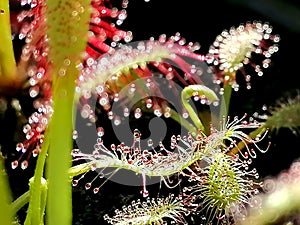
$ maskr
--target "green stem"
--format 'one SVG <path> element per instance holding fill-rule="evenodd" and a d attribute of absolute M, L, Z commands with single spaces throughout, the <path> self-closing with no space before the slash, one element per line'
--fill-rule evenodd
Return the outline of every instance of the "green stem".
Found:
<path fill-rule="evenodd" d="M 47 219 L 49 225 L 54 225 L 61 224 L 68 225 L 72 223 L 72 190 L 68 171 L 72 163 L 71 154 L 70 154 L 73 147 L 72 135 L 73 131 L 73 105 L 75 85 L 75 79 L 71 79 L 75 76 L 71 74 L 78 74 L 78 71 L 73 64 L 67 71 L 65 77 L 56 77 L 53 98 L 53 108 L 54 112 L 50 124 L 50 146 L 47 164 L 47 176 L 49 184 L 48 187 Z"/>
<path fill-rule="evenodd" d="M 257 137 L 257 135 L 260 135 L 264 133 L 267 129 L 263 124 L 262 126 L 261 126 L 253 131 L 248 135 L 251 139 Z M 245 142 L 241 141 L 237 144 L 237 146 L 231 149 L 227 154 L 230 155 L 234 155 L 238 153 L 239 151 L 245 147 Z"/>
<path fill-rule="evenodd" d="M 8 78 L 15 77 L 16 75 L 16 62 L 15 60 L 13 47 L 11 33 L 10 15 L 9 4 L 9 0 L 1 0 L 0 3 L 0 39 L 1 46 L 0 47 L 0 76 L 3 77 Z"/>
<path fill-rule="evenodd" d="M 207 87 L 202 85 L 189 85 L 183 89 L 181 93 L 181 97 L 182 103 L 185 108 L 189 114 L 189 115 L 193 122 L 196 126 L 196 128 L 204 132 L 205 132 L 205 128 L 201 121 L 199 117 L 189 102 L 189 99 L 194 95 L 192 94 L 196 93 L 201 96 L 205 96 L 205 99 L 206 97 L 208 101 L 213 102 L 218 100 L 218 98 L 214 91 L 213 91 Z"/>
<path fill-rule="evenodd" d="M 183 126 L 185 128 L 195 137 L 197 136 L 197 128 L 190 123 L 176 112 L 175 110 L 171 109 L 170 112 L 171 116 L 169 117 L 171 118 L 179 124 Z"/>
<path fill-rule="evenodd" d="M 221 101 L 220 112 L 219 117 L 219 121 L 222 121 L 223 117 L 227 117 L 228 115 L 230 103 L 232 92 L 232 86 L 229 84 L 225 84 L 224 87 L 224 92 L 223 97 Z"/>
<path fill-rule="evenodd" d="M 182 98 L 182 101 L 183 105 L 188 112 L 190 117 L 197 128 L 203 131 L 204 131 L 205 128 L 204 127 L 200 119 L 192 107 L 189 103 L 187 99 Z"/>
<path fill-rule="evenodd" d="M 1 148 L 0 151 L 0 225 L 8 225 L 12 224 L 13 220 L 13 215 L 10 210 L 10 206 L 12 199 L 12 197 L 9 184 L 5 166 L 4 159 L 1 152 Z"/>
<path fill-rule="evenodd" d="M 41 185 L 41 181 L 43 177 L 45 165 L 46 158 L 49 146 L 49 131 L 47 130 L 45 134 L 45 138 L 43 143 L 42 146 L 41 152 L 39 153 L 35 170 L 33 181 L 31 185 L 30 186 L 30 196 L 29 205 L 24 225 L 40 225 L 41 222 L 43 218 L 40 217 L 41 201 L 41 196 L 42 192 Z"/>
<path fill-rule="evenodd" d="M 68 172 L 70 180 L 72 180 L 74 177 L 90 171 L 91 169 L 91 163 L 89 162 L 85 162 L 87 163 L 82 163 L 78 165 L 74 166 L 71 167 Z"/>
<path fill-rule="evenodd" d="M 11 211 L 13 215 L 15 214 L 23 207 L 29 202 L 30 196 L 30 191 L 28 191 L 26 192 L 15 200 L 16 201 L 12 202 L 10 207 L 11 209 Z"/>

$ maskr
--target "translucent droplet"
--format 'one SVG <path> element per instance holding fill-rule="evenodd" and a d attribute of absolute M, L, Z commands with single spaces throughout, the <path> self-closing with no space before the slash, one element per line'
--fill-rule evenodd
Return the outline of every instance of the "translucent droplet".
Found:
<path fill-rule="evenodd" d="M 64 61 L 64 65 L 69 66 L 71 63 L 70 59 L 65 59 Z"/>
<path fill-rule="evenodd" d="M 85 119 L 87 119 L 88 118 L 90 114 L 88 110 L 84 109 L 82 109 L 81 112 L 81 117 Z"/>
<path fill-rule="evenodd" d="M 151 99 L 147 99 L 146 102 L 146 106 L 147 108 L 151 108 L 153 105 L 152 100 Z"/>
<path fill-rule="evenodd" d="M 157 117 L 161 117 L 162 115 L 161 108 L 159 107 L 155 107 L 154 113 Z"/>
<path fill-rule="evenodd" d="M 85 188 L 87 190 L 91 188 L 91 183 L 89 182 L 90 183 L 86 183 Z"/>
<path fill-rule="evenodd" d="M 29 79 L 29 83 L 32 87 L 33 86 L 37 84 L 37 80 L 33 77 Z"/>
<path fill-rule="evenodd" d="M 18 143 L 16 147 L 16 149 L 18 152 L 24 148 L 24 147 L 23 143 Z"/>
<path fill-rule="evenodd" d="M 34 86 L 29 89 L 29 93 L 30 97 L 34 98 L 35 97 L 39 94 L 39 87 L 38 86 Z"/>
<path fill-rule="evenodd" d="M 78 133 L 75 129 L 73 132 L 73 137 L 72 135 L 73 140 L 76 140 L 78 137 Z"/>
<path fill-rule="evenodd" d="M 109 111 L 108 114 L 108 119 L 112 120 L 114 117 L 114 113 L 111 111 Z"/>
<path fill-rule="evenodd" d="M 140 108 L 137 108 L 134 113 L 134 117 L 137 119 L 138 119 L 142 116 L 142 112 Z"/>
<path fill-rule="evenodd" d="M 121 120 L 119 116 L 116 116 L 114 119 L 114 125 L 117 126 L 121 124 Z"/>
<path fill-rule="evenodd" d="M 94 195 L 95 194 L 99 192 L 99 188 L 94 188 L 93 191 Z"/>
<path fill-rule="evenodd" d="M 32 152 L 33 157 L 37 157 L 38 153 L 39 153 L 39 150 L 38 149 L 34 149 Z"/>
<path fill-rule="evenodd" d="M 148 197 L 149 196 L 149 192 L 147 190 L 143 190 L 145 191 L 142 191 L 143 197 Z"/>
<path fill-rule="evenodd" d="M 29 161 L 25 160 L 21 163 L 21 167 L 24 171 L 28 166 L 28 162 Z"/>
<path fill-rule="evenodd" d="M 153 142 L 152 139 L 148 139 L 147 143 L 149 147 L 152 147 L 153 146 Z"/>
<path fill-rule="evenodd" d="M 124 108 L 123 111 L 123 113 L 124 117 L 128 117 L 130 113 L 129 114 L 129 109 L 128 108 Z"/>
<path fill-rule="evenodd" d="M 183 111 L 182 115 L 184 119 L 186 119 L 190 116 L 189 115 L 187 111 Z"/>
<path fill-rule="evenodd" d="M 97 133 L 98 137 L 102 137 L 104 134 L 104 128 L 102 127 L 98 127 L 97 129 Z"/>
<path fill-rule="evenodd" d="M 115 101 L 113 102 L 118 102 L 119 100 L 119 94 L 117 92 L 114 96 L 113 100 Z"/>
<path fill-rule="evenodd" d="M 18 161 L 16 160 L 12 162 L 11 165 L 12 169 L 14 169 L 18 167 Z"/>
<path fill-rule="evenodd" d="M 78 180 L 73 180 L 72 182 L 72 186 L 77 186 L 78 184 Z"/>
<path fill-rule="evenodd" d="M 108 99 L 106 98 L 100 98 L 99 102 L 101 106 L 105 106 L 108 102 Z"/>
<path fill-rule="evenodd" d="M 62 68 L 60 68 L 58 72 L 58 75 L 61 76 L 65 76 L 66 74 L 66 69 Z"/>

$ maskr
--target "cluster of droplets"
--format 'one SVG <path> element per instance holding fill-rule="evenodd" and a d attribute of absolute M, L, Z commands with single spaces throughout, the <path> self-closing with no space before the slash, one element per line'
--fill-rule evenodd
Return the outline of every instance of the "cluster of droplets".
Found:
<path fill-rule="evenodd" d="M 242 158 L 248 159 L 252 162 L 252 158 L 256 158 L 257 156 L 256 149 L 261 153 L 267 152 L 269 148 L 271 143 L 268 143 L 266 148 L 262 148 L 257 145 L 264 139 L 268 133 L 268 129 L 264 129 L 253 137 L 249 134 L 247 134 L 242 130 L 246 129 L 252 131 L 256 130 L 263 125 L 257 121 L 251 116 L 248 122 L 246 119 L 247 115 L 246 113 L 241 117 L 236 116 L 231 121 L 229 115 L 227 118 L 223 117 L 223 120 L 219 122 L 221 127 L 217 128 L 211 125 L 210 134 L 207 138 L 207 148 L 214 149 L 221 148 L 224 153 L 229 154 L 234 154 L 238 153 L 244 157 Z M 242 151 L 238 144 L 243 144 L 242 148 L 245 147 L 246 151 Z"/>
<path fill-rule="evenodd" d="M 43 142 L 44 138 L 44 131 L 47 127 L 49 123 L 50 118 L 53 112 L 52 105 L 51 101 L 39 100 L 35 100 L 34 105 L 37 111 L 32 114 L 28 119 L 28 123 L 23 126 L 23 132 L 25 136 L 25 141 L 17 143 L 16 147 L 16 151 L 21 153 L 18 159 L 14 160 L 11 164 L 13 169 L 17 168 L 21 161 L 21 168 L 25 170 L 28 166 L 28 162 L 31 156 L 36 157 L 41 150 L 41 146 Z"/>
<path fill-rule="evenodd" d="M 134 130 L 134 141 L 131 147 L 127 146 L 122 143 L 118 146 L 112 145 L 110 149 L 106 148 L 103 144 L 102 139 L 98 139 L 93 154 L 85 154 L 76 149 L 73 152 L 74 161 L 84 159 L 92 162 L 86 165 L 91 167 L 86 171 L 116 166 L 121 159 L 125 163 L 119 163 L 118 167 L 128 169 L 143 175 L 143 179 L 147 176 L 170 176 L 176 173 L 188 178 L 189 185 L 183 188 L 184 195 L 194 199 L 195 195 L 200 203 L 192 203 L 197 206 L 197 214 L 205 214 L 207 223 L 211 222 L 216 219 L 220 223 L 225 224 L 232 219 L 236 221 L 244 219 L 246 215 L 246 206 L 254 204 L 250 198 L 259 193 L 262 183 L 258 181 L 259 175 L 255 168 L 249 168 L 252 163 L 252 158 L 257 158 L 253 151 L 248 155 L 244 153 L 241 159 L 238 153 L 232 156 L 226 155 L 222 144 L 226 138 L 229 138 L 229 132 L 234 139 L 235 135 L 228 130 L 232 129 L 245 139 L 246 134 L 237 130 L 248 127 L 257 129 L 258 123 L 242 122 L 246 115 L 240 119 L 236 118 L 232 121 L 226 121 L 221 124 L 221 131 L 213 130 L 213 133 L 207 136 L 200 131 L 197 138 L 193 138 L 191 134 L 183 137 L 172 135 L 171 140 L 170 149 L 175 151 L 169 151 L 161 143 L 159 146 L 160 152 L 154 149 L 150 150 L 142 150 L 140 146 L 141 135 L 138 130 Z M 104 217 L 113 224 L 123 224 L 119 215 L 119 210 L 114 218 Z M 85 188 L 90 189 L 94 181 L 98 178 L 103 178 L 107 175 L 102 171 L 91 181 L 86 183 Z M 145 180 L 143 180 L 143 190 L 142 192 L 144 197 L 148 196 Z M 85 175 L 85 173 L 78 178 L 73 180 L 73 185 L 76 186 Z M 103 128 L 98 128 L 98 136 L 102 137 L 105 134 Z M 98 193 L 101 186 L 94 188 L 94 193 Z M 153 145 L 152 140 L 148 140 L 148 148 Z M 140 209 L 141 213 L 149 213 L 145 210 Z M 216 135 L 217 131 L 223 134 Z M 108 161 L 112 158 L 114 158 L 113 162 Z M 231 145 L 225 149 L 233 148 Z M 166 214 L 169 208 L 165 208 Z M 180 147 L 179 142 L 184 145 Z M 171 186 L 167 184 L 167 187 L 171 188 Z"/>
<path fill-rule="evenodd" d="M 133 142 L 131 146 L 127 146 L 123 141 L 118 145 L 112 144 L 108 149 L 103 142 L 104 128 L 98 127 L 98 138 L 92 154 L 83 152 L 78 149 L 72 151 L 73 161 L 87 160 L 84 166 L 79 166 L 76 173 L 76 178 L 72 181 L 75 187 L 85 176 L 90 171 L 100 170 L 97 176 L 86 183 L 86 189 L 90 189 L 93 183 L 99 178 L 110 178 L 114 173 L 104 173 L 105 168 L 117 168 L 115 172 L 119 169 L 123 169 L 135 172 L 143 176 L 143 195 L 147 197 L 148 193 L 146 186 L 146 177 L 160 177 L 167 187 L 171 188 L 180 183 L 174 184 L 168 179 L 175 174 L 179 174 L 189 178 L 190 181 L 197 180 L 202 180 L 194 170 L 195 166 L 200 168 L 209 164 L 213 165 L 212 160 L 217 155 L 232 153 L 232 159 L 235 163 L 235 168 L 243 168 L 243 172 L 244 176 L 251 174 L 255 179 L 258 179 L 258 174 L 255 169 L 246 172 L 250 167 L 256 155 L 255 150 L 248 147 L 249 144 L 253 144 L 262 154 L 268 149 L 259 149 L 256 143 L 265 137 L 265 135 L 261 136 L 255 140 L 251 139 L 242 129 L 249 128 L 256 128 L 260 125 L 256 123 L 242 122 L 245 118 L 246 114 L 244 117 L 230 121 L 223 122 L 220 130 L 212 129 L 212 133 L 207 136 L 200 130 L 195 138 L 190 132 L 187 136 L 171 135 L 170 147 L 166 148 L 162 142 L 159 142 L 158 146 L 154 146 L 152 139 L 147 139 L 147 147 L 145 150 L 141 145 L 141 134 L 136 128 L 133 133 Z M 230 150 L 237 146 L 236 140 L 244 142 L 247 150 L 243 152 L 239 149 L 234 154 Z M 93 189 L 94 193 L 97 193 L 103 184 Z M 225 141 L 229 140 L 229 144 Z"/>
<path fill-rule="evenodd" d="M 21 26 L 18 37 L 22 40 L 24 39 L 25 43 L 22 48 L 21 61 L 18 66 L 23 68 L 24 71 L 27 71 L 29 90 L 29 94 L 33 99 L 39 95 L 43 95 L 42 98 L 46 98 L 49 100 L 51 97 L 51 92 L 49 86 L 50 78 L 47 70 L 50 63 L 48 60 L 49 45 L 48 47 L 48 38 L 46 34 L 46 29 L 47 25 L 44 13 L 46 9 L 46 5 L 45 0 L 34 0 L 36 1 L 21 0 L 21 6 L 30 6 L 20 12 L 17 19 Z M 128 42 L 132 39 L 132 34 L 118 29 L 112 21 L 117 20 L 116 24 L 120 25 L 127 18 L 126 9 L 119 10 L 111 5 L 108 1 L 103 1 L 93 0 L 91 3 L 92 10 L 89 34 L 88 44 L 86 48 L 86 57 L 84 61 L 84 66 L 88 66 L 91 59 L 90 57 L 97 58 L 106 53 L 111 51 L 111 49 L 106 42 L 113 42 L 112 46 L 115 46 L 117 42 L 124 39 Z M 123 9 L 127 7 L 128 1 L 124 0 L 122 4 Z M 98 52 L 97 55 L 93 51 Z"/>
<path fill-rule="evenodd" d="M 172 194 L 164 198 L 161 197 L 153 198 L 148 197 L 145 201 L 136 200 L 132 201 L 130 205 L 122 207 L 122 210 L 115 210 L 115 215 L 111 217 L 107 214 L 103 217 L 108 223 L 117 225 L 128 224 L 150 224 L 157 225 L 161 224 L 165 225 L 170 224 L 187 224 L 187 223 L 184 217 L 190 214 L 195 210 L 197 205 L 193 203 L 193 198 L 183 197 L 185 196 L 176 197 Z"/>
<path fill-rule="evenodd" d="M 88 46 L 87 44 L 85 60 L 86 66 L 90 65 L 92 61 L 98 58 L 103 54 L 107 53 L 112 52 L 119 42 L 123 40 L 126 43 L 132 40 L 132 32 L 120 30 L 117 26 L 120 26 L 127 17 L 127 13 L 125 9 L 127 8 L 129 1 L 127 0 L 123 0 L 121 4 L 122 9 L 120 10 L 112 5 L 109 1 L 104 1 L 94 0 L 91 2 L 92 10 L 89 31 Z"/>
<path fill-rule="evenodd" d="M 197 84 L 202 82 L 199 76 L 203 73 L 202 69 L 188 63 L 182 57 L 187 57 L 199 62 L 205 62 L 205 56 L 193 52 L 200 48 L 198 43 L 186 43 L 185 39 L 178 33 L 168 38 L 161 34 L 157 41 L 153 38 L 145 42 L 142 41 L 125 45 L 119 45 L 119 47 L 97 59 L 89 58 L 88 63 L 88 67 L 82 69 L 81 75 L 78 79 L 78 84 L 76 89 L 77 95 L 81 97 L 81 106 L 86 116 L 86 105 L 89 104 L 88 99 L 96 96 L 101 107 L 107 112 L 109 117 L 113 117 L 116 124 L 120 123 L 120 117 L 125 117 L 129 116 L 131 108 L 125 105 L 131 102 L 130 97 L 138 95 L 145 103 L 146 111 L 152 110 L 155 115 L 159 117 L 163 115 L 170 118 L 171 112 L 168 101 L 164 101 L 164 96 L 161 90 L 163 90 L 159 83 L 155 82 L 156 78 L 163 78 L 165 81 L 164 86 L 173 91 L 173 95 L 178 95 L 179 90 L 175 90 L 176 84 L 183 86 L 191 84 Z M 111 112 L 112 104 L 120 102 L 123 111 L 122 115 L 117 115 L 114 119 L 115 112 Z M 137 107 L 134 111 L 134 115 L 138 120 L 142 115 L 142 111 L 141 107 Z M 186 119 L 188 115 L 182 106 L 181 108 L 182 114 Z M 170 60 L 180 68 L 178 70 L 166 60 Z M 128 92 L 124 95 L 124 89 Z"/>
<path fill-rule="evenodd" d="M 219 222 L 221 221 L 226 223 L 232 219 L 236 221 L 244 218 L 246 214 L 246 206 L 250 204 L 249 198 L 259 193 L 259 188 L 261 188 L 261 183 L 256 180 L 260 177 L 259 176 L 255 168 L 249 170 L 249 163 L 242 160 L 237 156 L 232 157 L 216 150 L 208 157 L 204 159 L 205 163 L 201 162 L 201 166 L 195 165 L 194 170 L 197 176 L 193 179 L 189 179 L 191 184 L 183 188 L 184 194 L 189 195 L 196 196 L 200 203 L 199 209 L 199 213 L 207 215 L 207 223 L 212 222 L 215 220 Z"/>
<path fill-rule="evenodd" d="M 154 148 L 152 139 L 147 140 L 148 149 L 143 150 L 141 146 L 141 133 L 135 129 L 133 134 L 134 138 L 132 146 L 127 146 L 123 143 L 116 145 L 112 144 L 109 148 L 105 147 L 102 138 L 105 130 L 101 127 L 98 128 L 98 139 L 92 154 L 83 153 L 78 148 L 72 151 L 73 161 L 87 160 L 87 163 L 78 165 L 78 170 L 74 167 L 75 174 L 80 175 L 73 178 L 73 186 L 77 186 L 80 180 L 84 179 L 86 174 L 91 170 L 99 169 L 98 175 L 84 185 L 87 191 L 98 178 L 108 178 L 101 185 L 94 188 L 93 192 L 98 193 L 102 185 L 119 169 L 127 169 L 143 176 L 143 188 L 141 192 L 144 198 L 148 196 L 146 176 L 160 176 L 168 188 L 178 187 L 177 185 L 187 178 L 188 184 L 183 186 L 183 197 L 192 199 L 196 215 L 202 215 L 203 223 L 212 223 L 216 220 L 218 224 L 229 224 L 231 220 L 236 222 L 244 219 L 247 214 L 247 207 L 256 204 L 254 197 L 259 194 L 262 187 L 257 170 L 252 167 L 252 160 L 256 157 L 256 153 L 253 149 L 249 149 L 247 145 L 252 144 L 263 153 L 267 150 L 259 149 L 256 143 L 263 139 L 265 135 L 258 135 L 254 140 L 242 130 L 248 128 L 257 129 L 261 125 L 252 118 L 250 122 L 245 120 L 246 114 L 240 118 L 236 117 L 232 120 L 228 118 L 220 122 L 220 128 L 211 127 L 211 134 L 205 135 L 200 129 L 196 138 L 189 132 L 187 136 L 171 135 L 170 150 L 166 149 L 163 144 L 159 143 L 158 148 Z M 151 218 L 155 221 L 158 217 L 147 217 L 149 211 L 145 204 L 145 207 L 136 209 L 140 214 L 133 217 L 123 214 L 129 210 L 131 216 L 136 212 L 124 207 L 124 211 L 117 211 L 114 217 L 104 216 L 108 222 L 114 224 L 125 224 L 130 222 L 135 223 Z M 228 155 L 233 148 L 237 147 L 236 140 L 243 142 L 246 146 L 246 152 L 237 151 L 234 155 Z M 166 215 L 175 208 L 166 207 L 154 215 Z M 182 178 L 174 185 L 174 173 Z M 110 168 L 119 168 L 106 174 L 103 170 Z M 156 224 L 163 224 L 162 220 Z M 141 220 L 133 220 L 137 217 Z"/>
<path fill-rule="evenodd" d="M 47 6 L 45 0 L 20 0 L 20 5 L 25 8 L 17 15 L 17 20 L 20 25 L 18 32 L 18 38 L 24 41 L 18 66 L 21 72 L 26 70 L 25 75 L 28 79 L 25 85 L 29 92 L 29 96 L 33 98 L 35 111 L 28 119 L 28 123 L 24 125 L 25 142 L 18 144 L 16 150 L 23 152 L 19 159 L 12 162 L 12 168 L 16 168 L 20 160 L 24 159 L 24 154 L 26 153 L 26 159 L 21 163 L 24 170 L 28 165 L 28 160 L 31 155 L 35 156 L 41 147 L 42 140 L 40 140 L 47 126 L 52 113 L 52 95 L 51 78 L 49 74 L 50 63 L 48 57 L 49 49 L 48 38 L 46 33 L 47 23 L 45 13 Z M 105 53 L 111 51 L 111 47 L 106 43 L 111 42 L 111 46 L 115 46 L 117 42 L 121 40 L 129 41 L 133 38 L 131 32 L 126 32 L 118 29 L 112 21 L 116 21 L 116 25 L 121 25 L 124 20 L 127 16 L 125 8 L 127 7 L 129 1 L 125 0 L 122 3 L 122 11 L 111 5 L 109 1 L 92 0 L 91 5 L 92 11 L 89 32 L 89 37 L 84 60 L 82 67 L 88 67 L 91 56 L 96 58 Z M 65 65 L 71 64 L 65 60 Z M 60 73 L 64 73 L 63 68 Z"/>
<path fill-rule="evenodd" d="M 44 9 L 45 11 L 45 4 L 44 0 L 27 1 L 21 0 L 21 6 L 29 6 L 28 9 L 23 10 L 19 13 L 17 17 L 17 21 L 22 24 L 20 28 L 18 38 L 25 41 L 25 44 L 22 51 L 21 58 L 24 62 L 24 63 L 28 62 L 31 58 L 36 62 L 43 61 L 39 62 L 45 66 L 46 61 L 46 57 L 48 54 L 47 42 L 48 42 L 47 38 L 45 34 L 46 33 L 45 20 Z"/>
<path fill-rule="evenodd" d="M 242 130 L 247 129 L 258 129 L 261 125 L 251 117 L 250 121 L 245 120 L 246 114 L 240 118 L 236 117 L 232 120 L 223 118 L 218 129 L 212 126 L 210 135 L 207 136 L 203 135 L 205 144 L 202 149 L 205 154 L 205 156 L 196 161 L 189 168 L 193 171 L 188 174 L 181 173 L 188 177 L 188 181 L 192 184 L 184 186 L 183 190 L 186 195 L 198 196 L 199 204 L 199 214 L 205 214 L 207 224 L 215 222 L 219 224 L 228 224 L 233 221 L 237 222 L 244 219 L 247 214 L 247 207 L 251 206 L 255 203 L 252 200 L 255 195 L 259 194 L 263 184 L 259 181 L 259 174 L 256 169 L 252 167 L 253 160 L 257 157 L 256 149 L 261 153 L 265 153 L 269 147 L 269 143 L 266 149 L 262 149 L 256 144 L 266 137 L 266 132 L 258 135 L 253 139 Z M 242 151 L 238 145 L 237 141 L 243 143 L 246 151 Z M 252 144 L 254 148 L 248 147 Z M 233 149 L 237 150 L 233 152 Z"/>
<path fill-rule="evenodd" d="M 48 43 L 48 39 L 46 33 L 46 19 L 44 13 L 46 5 L 44 0 L 36 0 L 34 1 L 21 1 L 21 6 L 27 6 L 27 9 L 22 10 L 17 17 L 17 21 L 21 24 L 18 37 L 20 40 L 24 40 L 24 45 L 22 46 L 22 50 L 18 67 L 23 69 L 19 71 L 26 71 L 28 79 L 27 84 L 29 92 L 29 96 L 33 98 L 37 98 L 39 97 L 48 100 L 51 98 L 50 78 L 47 73 L 48 57 L 49 50 Z"/>
<path fill-rule="evenodd" d="M 219 35 L 211 46 L 207 55 L 207 62 L 213 65 L 215 80 L 216 83 L 220 84 L 222 83 L 231 85 L 236 92 L 239 88 L 239 85 L 236 81 L 236 73 L 239 69 L 244 76 L 247 83 L 247 89 L 251 88 L 250 80 L 252 75 L 247 74 L 245 66 L 248 65 L 254 68 L 254 70 L 259 76 L 263 76 L 263 68 L 269 67 L 271 60 L 271 56 L 278 51 L 278 43 L 280 40 L 280 36 L 272 34 L 272 27 L 267 23 L 263 23 L 256 21 L 252 23 L 248 22 L 237 27 L 238 28 L 233 27 L 228 30 L 225 30 Z M 261 64 L 255 63 L 254 54 L 263 58 Z"/>
<path fill-rule="evenodd" d="M 114 85 L 110 84 L 110 88 L 113 88 L 113 91 L 118 92 L 121 88 L 127 84 L 124 77 L 130 76 L 130 70 L 134 71 L 139 76 L 151 76 L 152 73 L 147 64 L 154 66 L 169 80 L 170 80 L 176 77 L 185 85 L 189 84 L 184 80 L 188 79 L 192 83 L 199 83 L 200 79 L 195 75 L 201 71 L 183 60 L 180 56 L 188 57 L 200 61 L 205 61 L 205 56 L 194 53 L 195 50 L 199 49 L 198 43 L 190 43 L 186 45 L 184 40 L 178 32 L 176 35 L 172 36 L 168 39 L 162 34 L 157 41 L 153 38 L 145 42 L 141 41 L 137 43 L 128 45 L 120 45 L 118 49 L 114 49 L 110 54 L 106 54 L 97 60 L 91 58 L 88 62 L 90 66 L 79 78 L 79 86 L 83 95 L 87 92 L 91 92 L 91 88 L 96 87 L 100 84 L 107 82 L 110 83 L 114 83 Z M 164 59 L 168 59 L 177 64 L 180 69 L 184 71 L 184 78 L 176 71 L 172 65 L 163 61 Z"/>
<path fill-rule="evenodd" d="M 142 149 L 141 144 L 141 133 L 136 129 L 134 130 L 133 137 L 134 137 L 132 145 L 128 147 L 123 141 L 118 145 L 112 144 L 108 149 L 104 144 L 102 138 L 104 134 L 104 129 L 101 127 L 98 128 L 98 137 L 97 142 L 94 146 L 94 150 L 92 154 L 87 154 L 75 148 L 72 152 L 73 162 L 84 160 L 89 161 L 83 166 L 81 165 L 78 167 L 80 176 L 76 176 L 73 180 L 73 186 L 77 186 L 80 180 L 82 180 L 89 171 L 101 170 L 96 177 L 86 183 L 85 188 L 90 189 L 97 178 L 108 178 L 120 169 L 130 170 L 143 176 L 143 188 L 142 193 L 144 197 L 148 196 L 148 192 L 146 188 L 146 176 L 151 177 L 160 177 L 167 187 L 171 188 L 171 182 L 168 178 L 175 174 L 178 174 L 189 167 L 190 165 L 204 157 L 205 155 L 202 151 L 205 145 L 204 141 L 200 135 L 195 140 L 190 133 L 187 136 L 173 135 L 171 139 L 170 149 L 167 149 L 160 141 L 157 147 L 154 146 L 152 139 L 148 139 L 147 142 L 148 149 Z M 104 170 L 108 168 L 118 168 L 112 173 L 110 172 L 106 174 Z M 93 189 L 93 193 L 98 193 L 99 189 L 103 184 Z M 174 188 L 178 183 L 176 185 L 172 184 Z"/>
<path fill-rule="evenodd" d="M 40 151 L 44 136 L 44 132 L 48 125 L 51 116 L 53 112 L 52 107 L 52 101 L 51 78 L 49 77 L 48 70 L 50 64 L 48 60 L 48 55 L 49 51 L 48 40 L 46 33 L 46 19 L 45 14 L 46 4 L 44 0 L 20 0 L 20 4 L 22 9 L 17 16 L 17 20 L 20 25 L 17 36 L 24 43 L 18 64 L 19 71 L 24 72 L 27 79 L 24 85 L 33 101 L 33 106 L 35 110 L 27 120 L 23 127 L 23 132 L 26 140 L 16 144 L 16 151 L 21 153 L 18 158 L 11 163 L 13 169 L 17 168 L 20 164 L 21 169 L 27 169 L 31 156 L 36 157 Z"/>

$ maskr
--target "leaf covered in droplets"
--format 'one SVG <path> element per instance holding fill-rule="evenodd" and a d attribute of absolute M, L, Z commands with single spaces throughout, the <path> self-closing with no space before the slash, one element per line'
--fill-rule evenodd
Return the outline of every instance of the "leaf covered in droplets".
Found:
<path fill-rule="evenodd" d="M 90 0 L 47 0 L 47 7 L 46 12 L 47 22 L 48 26 L 47 33 L 49 39 L 50 55 L 50 59 L 55 65 L 64 63 L 66 66 L 69 62 L 70 64 L 69 59 L 75 63 L 79 60 L 81 60 L 82 54 L 85 50 L 86 45 L 88 37 L 88 25 L 89 23 L 91 10 L 90 9 Z"/>

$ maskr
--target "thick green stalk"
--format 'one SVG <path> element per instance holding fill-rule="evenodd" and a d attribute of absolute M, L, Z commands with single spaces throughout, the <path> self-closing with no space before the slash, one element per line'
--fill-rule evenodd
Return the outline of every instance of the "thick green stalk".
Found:
<path fill-rule="evenodd" d="M 221 98 L 220 112 L 219 117 L 219 121 L 222 121 L 223 117 L 227 117 L 228 115 L 230 103 L 230 101 L 232 93 L 232 86 L 229 84 L 224 84 L 224 92 L 222 100 Z"/>
<path fill-rule="evenodd" d="M 10 208 L 10 204 L 12 200 L 11 193 L 5 167 L 4 159 L 1 152 L 1 148 L 0 151 L 0 225 L 8 225 L 12 224 L 13 220 L 13 215 L 11 212 Z"/>
<path fill-rule="evenodd" d="M 65 78 L 58 78 L 56 84 L 53 97 L 54 106 L 53 107 L 54 111 L 50 125 L 50 147 L 47 162 L 47 178 L 49 183 L 48 188 L 47 219 L 48 225 L 55 225 L 59 224 L 70 225 L 72 222 L 72 191 L 68 171 L 71 166 L 71 156 L 70 152 L 73 147 L 72 137 L 73 127 L 73 122 L 72 118 L 73 114 L 73 101 L 75 85 L 74 79 L 67 73 L 79 73 L 75 68 L 68 70 Z"/>
<path fill-rule="evenodd" d="M 85 50 L 88 37 L 88 33 L 91 8 L 91 0 L 46 0 L 47 9 L 45 13 L 48 25 L 47 34 L 49 38 L 49 56 L 51 63 L 48 71 L 51 75 L 53 88 L 52 87 L 53 94 L 52 98 L 53 102 L 53 114 L 50 122 L 49 129 L 50 144 L 46 166 L 46 172 L 48 184 L 48 192 L 46 210 L 46 219 L 47 225 L 72 225 L 72 186 L 69 177 L 68 171 L 72 164 L 71 151 L 73 147 L 73 141 L 72 137 L 73 129 L 73 113 L 74 95 L 76 83 L 75 82 L 79 74 L 77 67 L 82 61 L 82 54 Z"/>
<path fill-rule="evenodd" d="M 9 0 L 1 0 L 0 3 L 0 77 L 3 78 L 10 78 L 15 76 L 16 74 L 16 63 L 14 55 L 12 40 L 11 33 L 10 14 L 9 7 Z"/>

